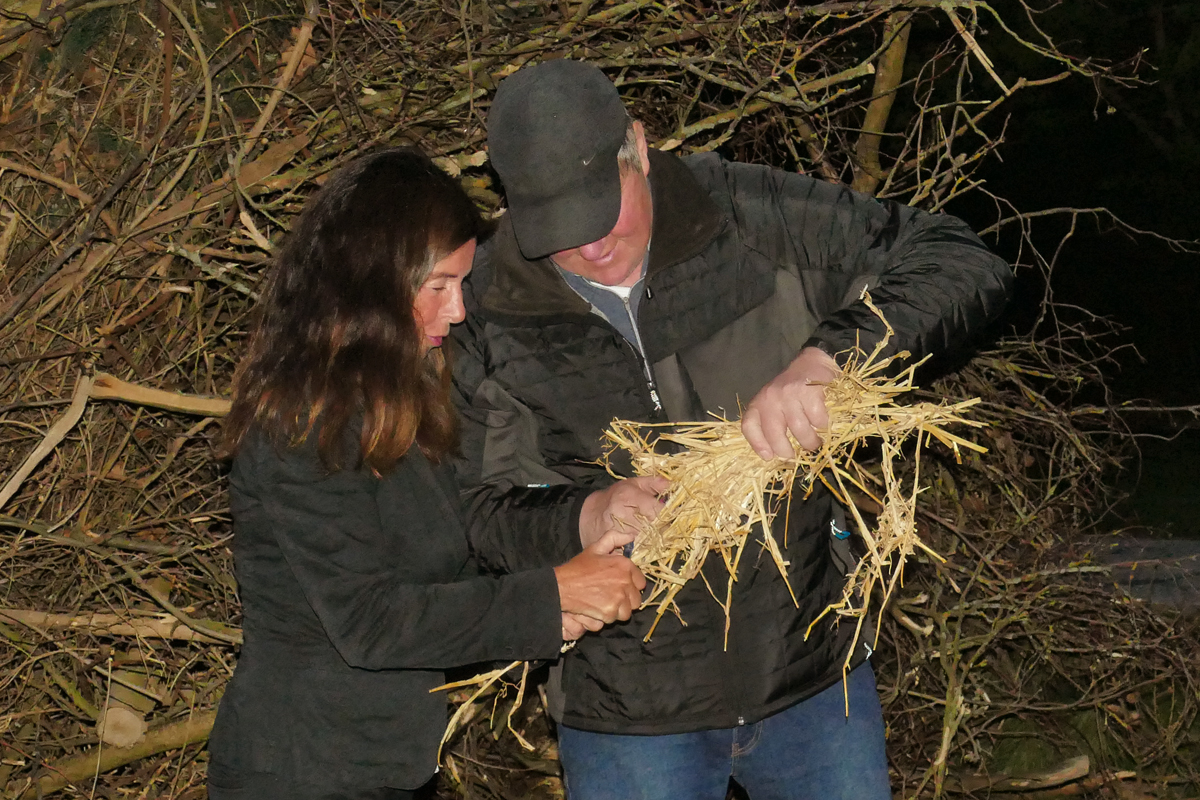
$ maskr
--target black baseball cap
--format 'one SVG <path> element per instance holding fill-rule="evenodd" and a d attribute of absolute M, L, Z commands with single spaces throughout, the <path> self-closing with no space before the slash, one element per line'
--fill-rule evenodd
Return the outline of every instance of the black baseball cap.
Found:
<path fill-rule="evenodd" d="M 615 87 L 599 68 L 583 62 L 561 59 L 523 68 L 501 81 L 488 114 L 488 143 L 490 160 L 503 183 L 518 244 L 526 258 L 535 259 L 595 241 L 610 233 L 620 215 L 621 183 L 617 157 L 630 121 Z"/>

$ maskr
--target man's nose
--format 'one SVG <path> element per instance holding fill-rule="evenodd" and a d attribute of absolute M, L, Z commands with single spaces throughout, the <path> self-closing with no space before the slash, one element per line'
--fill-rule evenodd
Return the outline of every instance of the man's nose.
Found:
<path fill-rule="evenodd" d="M 600 259 L 608 253 L 611 248 L 610 236 L 606 236 L 598 240 L 578 247 L 579 255 L 586 260 L 593 261 Z"/>

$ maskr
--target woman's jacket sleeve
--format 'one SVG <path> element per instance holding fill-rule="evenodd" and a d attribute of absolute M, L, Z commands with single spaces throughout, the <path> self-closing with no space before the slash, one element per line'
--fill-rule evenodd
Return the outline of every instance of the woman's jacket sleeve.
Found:
<path fill-rule="evenodd" d="M 361 668 L 444 668 L 487 660 L 554 658 L 561 647 L 561 625 L 557 586 L 553 571 L 548 568 L 499 577 L 480 577 L 471 561 L 455 496 L 443 493 L 427 463 L 412 454 L 403 458 L 393 474 L 378 479 L 363 469 L 326 473 L 311 454 L 290 451 L 280 456 L 266 444 L 240 456 L 233 475 L 234 500 L 240 551 L 239 573 L 257 571 L 254 590 L 240 573 L 245 601 L 247 591 L 254 591 L 260 616 L 269 628 L 273 617 L 314 617 L 346 663 Z M 304 597 L 290 596 L 288 583 L 294 580 Z M 270 570 L 269 560 L 279 553 L 283 562 Z M 286 630 L 286 619 L 281 619 L 279 629 Z"/>

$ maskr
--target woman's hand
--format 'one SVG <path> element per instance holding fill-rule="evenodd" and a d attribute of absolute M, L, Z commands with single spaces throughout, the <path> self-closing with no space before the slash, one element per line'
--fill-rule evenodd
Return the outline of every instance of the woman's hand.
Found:
<path fill-rule="evenodd" d="M 578 640 L 589 631 L 595 632 L 603 628 L 603 623 L 590 617 L 562 612 L 562 638 L 564 642 L 572 642 Z"/>
<path fill-rule="evenodd" d="M 634 533 L 613 530 L 605 534 L 596 542 L 565 564 L 555 568 L 563 620 L 564 639 L 575 639 L 584 634 L 580 627 L 596 631 L 604 624 L 629 619 L 633 611 L 640 607 L 642 590 L 646 584 L 645 578 L 629 559 L 621 555 L 622 548 L 634 540 Z"/>

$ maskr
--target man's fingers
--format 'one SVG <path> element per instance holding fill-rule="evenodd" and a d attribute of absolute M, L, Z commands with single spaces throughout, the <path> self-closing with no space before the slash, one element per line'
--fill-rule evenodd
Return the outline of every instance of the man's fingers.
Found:
<path fill-rule="evenodd" d="M 800 399 L 804 415 L 811 429 L 815 432 L 828 429 L 829 423 L 829 414 L 825 399 L 825 390 L 823 385 L 811 387 L 811 391 L 805 392 Z"/>
<path fill-rule="evenodd" d="M 626 544 L 633 542 L 636 537 L 635 533 L 630 530 L 612 529 L 607 532 L 588 549 L 600 555 L 608 555 L 622 550 Z"/>
<path fill-rule="evenodd" d="M 595 491 L 585 499 L 579 518 L 580 540 L 585 547 L 596 541 L 607 530 L 614 527 L 634 531 L 642 529 L 647 521 L 656 517 L 661 510 L 662 503 L 658 496 L 669 489 L 669 480 L 655 476 L 644 476 L 619 481 L 606 489 Z"/>
<path fill-rule="evenodd" d="M 806 450 L 816 450 L 821 446 L 822 440 L 806 407 L 799 404 L 788 407 L 787 426 L 799 445 Z"/>
<path fill-rule="evenodd" d="M 634 611 L 640 607 L 641 599 L 640 593 L 630 590 L 622 599 L 616 610 L 616 615 L 618 620 L 624 621 L 629 619 Z"/>
<path fill-rule="evenodd" d="M 808 450 L 817 450 L 822 444 L 820 431 L 828 428 L 829 420 L 824 394 L 825 385 L 837 378 L 840 371 L 836 361 L 817 347 L 807 347 L 800 352 L 787 369 L 761 389 L 748 406 L 742 422 L 743 433 L 756 452 L 764 459 L 796 457 L 793 443 L 788 437 L 788 431 L 799 445 Z"/>
<path fill-rule="evenodd" d="M 815 395 L 807 405 L 805 411 L 807 417 L 813 429 L 819 431 L 828 429 L 830 420 L 823 389 L 822 391 Z"/>
<path fill-rule="evenodd" d="M 763 403 L 768 407 L 761 410 L 757 408 L 750 409 L 744 417 L 742 425 L 744 435 L 757 454 L 765 460 L 776 458 L 793 458 L 795 453 L 787 434 L 789 424 L 780 407 L 769 408 L 770 403 Z"/>
<path fill-rule="evenodd" d="M 768 441 L 774 456 L 781 458 L 792 458 L 796 455 L 792 444 L 787 435 L 789 425 L 789 419 L 781 409 L 772 414 L 764 414 L 763 432 Z"/>
<path fill-rule="evenodd" d="M 670 486 L 670 482 L 667 479 L 660 476 L 643 476 L 631 479 L 630 478 L 629 483 L 638 485 L 637 487 L 649 493 L 657 496 L 666 493 Z"/>
<path fill-rule="evenodd" d="M 640 529 L 646 521 L 655 518 L 661 510 L 662 504 L 659 495 L 669 489 L 669 480 L 655 476 L 644 476 L 638 478 L 628 479 L 617 484 L 612 501 L 608 507 L 607 512 L 613 524 L 619 527 L 627 526 L 635 530 Z"/>
<path fill-rule="evenodd" d="M 743 417 L 741 426 L 743 434 L 757 454 L 766 461 L 774 457 L 773 451 L 762 431 L 761 416 L 757 409 L 752 407 L 747 410 Z"/>

